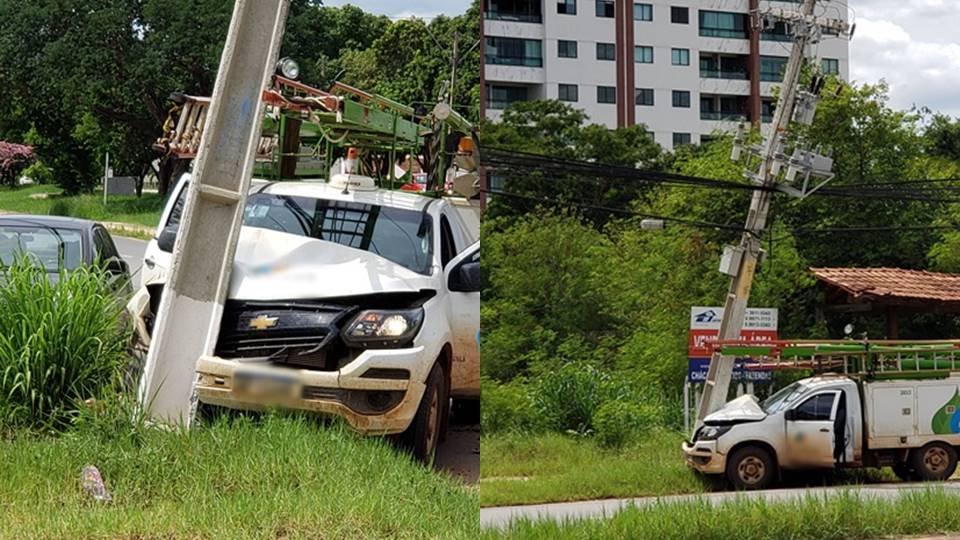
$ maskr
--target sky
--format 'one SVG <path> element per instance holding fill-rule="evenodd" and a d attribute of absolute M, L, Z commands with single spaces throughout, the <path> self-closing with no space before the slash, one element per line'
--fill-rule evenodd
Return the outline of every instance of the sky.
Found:
<path fill-rule="evenodd" d="M 890 106 L 899 109 L 907 109 L 914 105 L 927 107 L 960 118 L 960 15 L 960 0 L 847 0 L 857 26 L 850 48 L 851 58 L 851 80 L 874 83 L 883 78 L 890 85 Z"/>
<path fill-rule="evenodd" d="M 841 0 L 850 6 L 851 19 L 856 23 L 856 32 L 850 46 L 852 80 L 861 83 L 875 83 L 883 79 L 890 85 L 890 106 L 899 109 L 909 109 L 916 104 L 960 118 L 960 8 L 960 0 Z M 455 15 L 466 10 L 471 0 L 324 0 L 327 5 L 355 4 L 369 11 L 397 18 L 413 16 L 428 17 L 441 13 Z"/>

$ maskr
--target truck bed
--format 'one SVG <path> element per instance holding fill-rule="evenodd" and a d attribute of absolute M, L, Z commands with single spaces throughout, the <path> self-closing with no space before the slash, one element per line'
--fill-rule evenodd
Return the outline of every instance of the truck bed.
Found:
<path fill-rule="evenodd" d="M 899 380 L 867 382 L 862 384 L 868 449 L 916 448 L 935 440 L 944 441 L 952 445 L 960 446 L 960 374 L 941 379 Z"/>

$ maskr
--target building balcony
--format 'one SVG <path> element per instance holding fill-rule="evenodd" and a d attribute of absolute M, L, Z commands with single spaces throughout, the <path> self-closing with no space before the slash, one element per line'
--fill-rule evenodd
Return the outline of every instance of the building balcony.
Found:
<path fill-rule="evenodd" d="M 748 80 L 748 75 L 745 71 L 735 70 L 724 70 L 700 69 L 700 78 L 734 80 Z"/>
<path fill-rule="evenodd" d="M 485 13 L 485 19 L 490 20 L 515 22 L 528 23 L 533 23 L 538 24 L 543 22 L 543 18 L 540 14 L 536 14 L 509 12 L 501 11 L 487 10 Z"/>
<path fill-rule="evenodd" d="M 700 119 L 706 121 L 710 121 L 733 122 L 737 123 L 746 120 L 746 116 L 740 113 L 734 112 L 710 111 L 700 111 Z"/>

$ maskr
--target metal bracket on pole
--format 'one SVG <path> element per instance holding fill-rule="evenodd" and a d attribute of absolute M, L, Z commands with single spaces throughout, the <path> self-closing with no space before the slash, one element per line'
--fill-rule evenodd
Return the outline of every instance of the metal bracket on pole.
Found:
<path fill-rule="evenodd" d="M 290 0 L 237 0 L 235 5 L 210 104 L 172 258 L 167 282 L 159 307 L 151 344 L 138 393 L 139 402 L 152 422 L 189 427 L 196 408 L 195 382 L 197 358 L 214 352 L 248 191 L 259 141 L 263 112 L 261 98 L 276 64 Z"/>

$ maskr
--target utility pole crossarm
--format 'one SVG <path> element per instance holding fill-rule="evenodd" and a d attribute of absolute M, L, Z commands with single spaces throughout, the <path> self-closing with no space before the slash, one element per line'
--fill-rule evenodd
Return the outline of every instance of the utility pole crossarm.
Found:
<path fill-rule="evenodd" d="M 819 158 L 823 157 L 807 150 L 796 148 L 793 158 L 786 158 L 783 151 L 788 126 L 793 119 L 798 99 L 798 87 L 807 47 L 825 34 L 844 35 L 848 33 L 846 22 L 814 18 L 813 14 L 816 0 L 804 0 L 799 13 L 780 10 L 769 10 L 763 14 L 768 21 L 772 18 L 788 23 L 794 34 L 793 46 L 786 67 L 778 103 L 774 115 L 772 132 L 762 147 L 756 149 L 759 158 L 759 168 L 756 173 L 749 170 L 745 175 L 757 184 L 768 188 L 777 185 L 782 165 L 788 164 L 787 178 L 792 179 L 797 173 L 832 178 L 830 174 L 812 166 L 804 167 L 811 157 Z M 747 309 L 753 281 L 761 253 L 761 240 L 766 228 L 773 190 L 765 189 L 754 192 L 740 245 L 726 248 L 720 271 L 731 276 L 718 337 L 720 341 L 730 341 L 739 339 Z M 711 359 L 697 417 L 698 427 L 707 415 L 723 407 L 726 401 L 736 358 L 715 352 Z M 744 132 L 742 126 L 735 141 L 733 157 L 739 159 Z M 816 105 L 816 95 L 801 93 L 800 97 L 807 109 Z M 798 196 L 802 197 L 809 193 L 804 182 L 804 190 L 795 190 Z M 806 124 L 813 119 L 811 113 L 802 116 Z M 759 27 L 760 14 L 756 13 L 755 27 Z"/>

